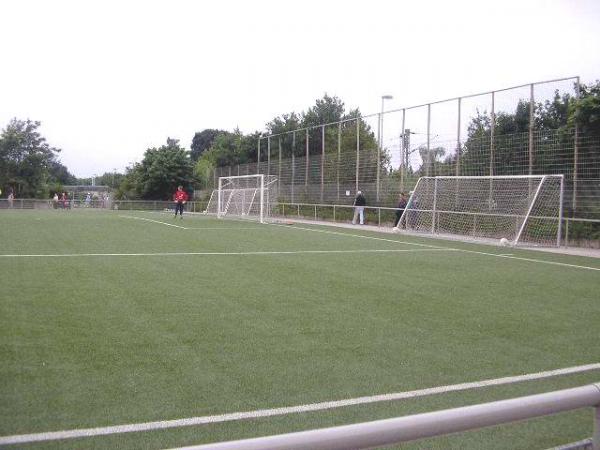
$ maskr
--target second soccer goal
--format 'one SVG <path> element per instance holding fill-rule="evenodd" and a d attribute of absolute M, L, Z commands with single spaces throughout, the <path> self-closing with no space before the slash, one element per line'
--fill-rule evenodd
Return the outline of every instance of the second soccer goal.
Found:
<path fill-rule="evenodd" d="M 263 223 L 272 215 L 277 202 L 277 177 L 270 175 L 255 174 L 251 175 L 220 177 L 218 181 L 218 189 L 213 190 L 206 212 L 221 218 L 230 217 L 257 220 Z"/>
<path fill-rule="evenodd" d="M 456 239 L 492 242 L 501 245 L 560 246 L 562 217 L 563 187 L 563 174 L 522 176 L 421 177 L 418 181 L 398 225 L 398 229 Z"/>

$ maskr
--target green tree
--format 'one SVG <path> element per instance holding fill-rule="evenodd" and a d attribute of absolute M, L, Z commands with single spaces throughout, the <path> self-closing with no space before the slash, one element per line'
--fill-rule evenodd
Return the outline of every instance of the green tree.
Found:
<path fill-rule="evenodd" d="M 9 187 L 14 189 L 17 196 L 44 198 L 48 196 L 48 184 L 51 166 L 56 163 L 56 156 L 61 150 L 50 146 L 38 130 L 41 122 L 28 120 L 24 121 L 13 118 L 0 135 L 0 186 L 7 190 Z M 55 169 L 59 166 L 53 166 Z"/>
<path fill-rule="evenodd" d="M 166 145 L 156 148 L 150 148 L 146 150 L 143 160 L 129 168 L 120 190 L 122 195 L 126 195 L 129 198 L 156 199 L 169 199 L 178 185 L 183 185 L 185 190 L 191 190 L 194 182 L 193 171 L 193 164 L 187 151 L 179 145 L 179 141 L 168 137 Z"/>
<path fill-rule="evenodd" d="M 195 134 L 192 140 L 190 157 L 193 161 L 197 161 L 203 154 L 206 151 L 211 147 L 217 136 L 226 132 L 222 130 L 214 129 L 206 129 L 202 131 Z"/>

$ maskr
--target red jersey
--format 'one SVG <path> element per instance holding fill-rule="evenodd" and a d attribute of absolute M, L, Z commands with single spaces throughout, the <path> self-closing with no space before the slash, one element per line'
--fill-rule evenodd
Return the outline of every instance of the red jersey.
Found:
<path fill-rule="evenodd" d="M 181 191 L 177 190 L 173 196 L 174 201 L 178 202 L 179 203 L 184 202 L 188 200 L 188 194 L 184 191 L 183 190 Z"/>

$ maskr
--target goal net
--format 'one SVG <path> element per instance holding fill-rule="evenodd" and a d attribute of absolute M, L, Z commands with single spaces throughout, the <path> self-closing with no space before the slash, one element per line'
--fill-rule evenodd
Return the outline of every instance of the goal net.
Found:
<path fill-rule="evenodd" d="M 277 199 L 277 178 L 271 175 L 255 174 L 241 176 L 219 177 L 218 188 L 212 192 L 206 212 L 210 214 L 214 214 L 218 217 L 233 217 L 257 220 L 264 222 L 273 214 Z"/>
<path fill-rule="evenodd" d="M 439 177 L 420 177 L 398 225 L 398 229 L 404 229 L 408 231 L 464 240 L 485 241 L 509 245 L 559 246 L 561 233 L 563 188 L 563 175 L 535 175 L 529 176 Z"/>

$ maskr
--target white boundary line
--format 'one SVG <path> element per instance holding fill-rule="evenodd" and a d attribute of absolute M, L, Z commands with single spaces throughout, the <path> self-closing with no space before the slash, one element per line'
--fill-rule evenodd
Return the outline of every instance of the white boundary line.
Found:
<path fill-rule="evenodd" d="M 442 386 L 417 390 L 332 401 L 285 407 L 188 418 L 92 428 L 5 436 L 0 437 L 0 445 L 16 444 L 107 435 L 191 426 L 236 421 L 241 420 L 318 411 L 350 406 L 407 399 L 479 388 L 503 385 L 589 371 L 600 370 L 600 363 L 590 364 L 535 373 Z"/>
<path fill-rule="evenodd" d="M 238 252 L 170 252 L 148 253 L 92 253 L 70 254 L 0 254 L 0 258 L 23 258 L 46 257 L 120 257 L 155 256 L 240 256 L 283 255 L 306 254 L 334 254 L 369 253 L 408 253 L 432 251 L 456 251 L 455 249 L 443 248 L 432 248 L 430 249 L 367 249 L 345 250 L 315 250 L 293 251 L 260 251 Z"/>
<path fill-rule="evenodd" d="M 150 222 L 164 225 L 181 229 L 188 229 L 188 228 L 165 222 L 158 221 L 151 219 L 136 216 L 120 215 L 119 216 L 119 217 L 139 220 L 146 221 Z"/>
<path fill-rule="evenodd" d="M 524 261 L 540 263 L 587 270 L 600 271 L 600 267 L 595 267 L 578 265 L 530 258 L 513 256 L 506 254 L 500 254 L 450 247 L 442 247 L 426 244 L 403 241 L 383 238 L 346 233 L 327 230 L 315 229 L 310 228 L 275 224 L 270 225 L 285 227 L 289 229 L 293 229 L 339 235 L 342 236 L 376 240 L 430 248 L 452 250 L 465 253 L 476 254 Z"/>

